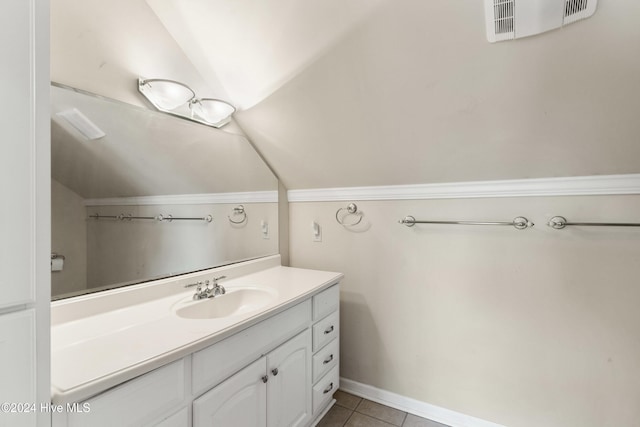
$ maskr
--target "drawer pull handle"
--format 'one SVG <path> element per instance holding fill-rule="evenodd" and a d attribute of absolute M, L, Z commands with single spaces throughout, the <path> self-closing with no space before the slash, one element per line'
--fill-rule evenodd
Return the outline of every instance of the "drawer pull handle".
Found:
<path fill-rule="evenodd" d="M 262 379 L 261 377 L 263 383 L 267 383 L 268 379 L 268 377 L 269 376 L 265 375 L 263 377 L 262 375 Z"/>
<path fill-rule="evenodd" d="M 327 364 L 331 362 L 332 361 L 334 357 L 332 353 L 328 358 L 323 361 L 323 364 Z"/>
<path fill-rule="evenodd" d="M 274 376 L 277 376 L 279 371 L 278 372 L 278 368 L 273 368 L 275 369 L 271 369 L 273 370 L 271 371 Z"/>
<path fill-rule="evenodd" d="M 324 334 L 328 334 L 334 331 L 334 326 L 332 325 L 324 331 Z"/>
<path fill-rule="evenodd" d="M 331 382 L 329 386 L 323 391 L 323 394 L 326 394 L 330 392 L 333 388 L 333 382 Z"/>

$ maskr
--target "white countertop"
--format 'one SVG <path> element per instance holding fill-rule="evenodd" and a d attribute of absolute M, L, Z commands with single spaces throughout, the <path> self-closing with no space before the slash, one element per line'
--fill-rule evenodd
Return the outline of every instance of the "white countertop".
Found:
<path fill-rule="evenodd" d="M 274 292 L 274 298 L 263 307 L 255 311 L 217 319 L 187 319 L 179 317 L 174 313 L 177 305 L 184 305 L 194 295 L 194 289 L 184 290 L 184 279 L 176 282 L 172 289 L 170 281 L 163 281 L 164 291 L 154 293 L 154 287 L 147 284 L 143 286 L 150 296 L 148 301 L 139 302 L 141 290 L 137 290 L 137 302 L 133 305 L 121 305 L 108 310 L 78 317 L 69 314 L 69 310 L 84 311 L 87 303 L 95 305 L 101 298 L 108 297 L 109 292 L 83 297 L 79 301 L 67 300 L 52 304 L 52 311 L 61 321 L 52 321 L 51 339 L 52 351 L 52 401 L 57 404 L 83 400 L 102 391 L 215 343 L 270 316 L 290 307 L 340 280 L 343 275 L 339 273 L 276 266 L 238 277 L 233 276 L 233 267 L 200 273 L 200 280 L 208 279 L 221 272 L 231 278 L 221 282 L 230 293 L 235 288 L 244 287 L 267 288 Z M 118 294 L 121 299 L 127 298 L 127 290 L 119 290 Z M 191 275 L 189 281 L 199 278 L 195 275 Z"/>

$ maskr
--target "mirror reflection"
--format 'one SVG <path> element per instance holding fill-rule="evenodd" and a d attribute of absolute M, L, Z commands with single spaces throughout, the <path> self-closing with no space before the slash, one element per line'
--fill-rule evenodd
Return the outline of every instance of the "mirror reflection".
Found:
<path fill-rule="evenodd" d="M 278 253 L 277 179 L 245 138 L 209 127 L 60 85 L 54 84 L 52 88 L 52 173 L 52 298 L 57 299 L 191 272 Z"/>

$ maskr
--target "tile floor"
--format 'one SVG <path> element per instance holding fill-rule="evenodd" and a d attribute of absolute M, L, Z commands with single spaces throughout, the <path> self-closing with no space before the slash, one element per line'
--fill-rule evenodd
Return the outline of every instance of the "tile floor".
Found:
<path fill-rule="evenodd" d="M 367 400 L 339 390 L 333 395 L 337 402 L 321 420 L 317 426 L 320 427 L 447 427 L 445 425 Z"/>

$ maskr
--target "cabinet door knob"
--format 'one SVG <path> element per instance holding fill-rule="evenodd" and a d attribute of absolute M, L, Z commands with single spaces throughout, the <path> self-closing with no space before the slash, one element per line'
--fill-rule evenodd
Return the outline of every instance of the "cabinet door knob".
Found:
<path fill-rule="evenodd" d="M 332 325 L 324 331 L 324 334 L 328 334 L 334 331 L 334 326 Z"/>
<path fill-rule="evenodd" d="M 333 388 L 333 382 L 331 382 L 329 386 L 323 391 L 323 394 L 326 394 L 330 392 Z"/>
<path fill-rule="evenodd" d="M 261 378 L 263 382 L 263 383 L 267 383 L 268 379 L 268 377 L 269 376 L 265 375 Z"/>
<path fill-rule="evenodd" d="M 271 369 L 273 370 L 271 371 L 274 376 L 277 376 L 279 371 L 278 372 L 278 368 L 273 368 L 275 369 Z"/>
<path fill-rule="evenodd" d="M 323 361 L 323 364 L 327 364 L 331 362 L 332 361 L 334 357 L 332 353 L 328 358 Z"/>

